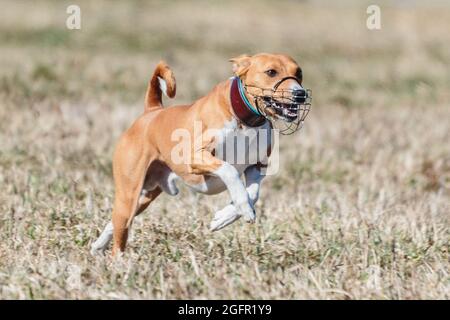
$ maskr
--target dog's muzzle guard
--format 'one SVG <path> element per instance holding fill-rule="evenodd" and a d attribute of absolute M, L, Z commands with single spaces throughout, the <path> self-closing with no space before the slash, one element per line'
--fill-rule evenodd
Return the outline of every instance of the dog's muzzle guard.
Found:
<path fill-rule="evenodd" d="M 285 135 L 289 135 L 295 132 L 301 128 L 305 119 L 309 112 L 311 107 L 312 93 L 310 89 L 278 89 L 284 81 L 291 80 L 300 81 L 294 77 L 285 77 L 276 83 L 273 88 L 262 88 L 245 84 L 239 79 L 241 87 L 249 97 L 253 98 L 256 111 L 263 116 L 272 122 L 274 128 L 278 129 L 281 134 Z"/>

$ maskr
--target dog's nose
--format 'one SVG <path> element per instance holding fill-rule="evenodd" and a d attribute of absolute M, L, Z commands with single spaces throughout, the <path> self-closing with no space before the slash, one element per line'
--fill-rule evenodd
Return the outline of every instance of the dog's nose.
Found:
<path fill-rule="evenodd" d="M 301 89 L 296 89 L 292 91 L 294 101 L 298 103 L 302 103 L 306 101 L 307 96 L 307 92 L 303 88 Z"/>

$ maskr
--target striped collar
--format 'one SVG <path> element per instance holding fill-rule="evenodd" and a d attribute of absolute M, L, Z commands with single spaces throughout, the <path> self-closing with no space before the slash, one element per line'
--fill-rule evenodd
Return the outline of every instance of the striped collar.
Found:
<path fill-rule="evenodd" d="M 240 120 L 246 125 L 250 127 L 257 127 L 262 125 L 267 119 L 259 112 L 257 108 L 250 103 L 245 95 L 243 86 L 241 81 L 239 77 L 235 77 L 230 81 L 232 81 L 230 91 L 230 99 L 233 111 L 236 117 Z"/>

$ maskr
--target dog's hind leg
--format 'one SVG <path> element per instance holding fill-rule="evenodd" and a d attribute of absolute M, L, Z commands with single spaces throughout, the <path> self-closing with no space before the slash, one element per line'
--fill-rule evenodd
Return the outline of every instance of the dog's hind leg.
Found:
<path fill-rule="evenodd" d="M 150 191 L 144 190 L 143 189 L 140 197 L 139 200 L 138 208 L 137 208 L 135 216 L 139 215 L 141 213 L 149 206 L 152 201 L 156 199 L 161 193 L 162 192 L 161 188 L 157 187 L 155 189 Z"/>
<path fill-rule="evenodd" d="M 112 214 L 113 234 L 113 255 L 120 251 L 124 251 L 128 236 L 128 232 L 135 215 L 141 211 L 155 198 L 159 190 L 151 194 L 150 191 L 156 190 L 156 185 L 153 190 L 149 190 L 147 195 L 142 193 L 147 174 L 151 165 L 155 159 L 156 151 L 149 148 L 143 149 L 141 138 L 135 131 L 139 128 L 139 124 L 135 124 L 122 137 L 117 145 L 114 155 L 113 166 L 113 170 L 115 189 L 115 194 L 114 205 Z"/>
<path fill-rule="evenodd" d="M 105 227 L 103 231 L 97 240 L 92 244 L 91 249 L 91 254 L 94 255 L 101 253 L 101 254 L 105 251 L 113 237 L 113 226 L 112 222 L 109 222 Z"/>
<path fill-rule="evenodd" d="M 97 240 L 92 244 L 91 249 L 91 254 L 94 255 L 99 254 L 103 254 L 107 248 L 113 237 L 113 223 L 109 222 L 104 229 Z M 139 203 L 136 212 L 135 216 L 139 215 L 140 213 L 144 211 L 157 196 L 161 193 L 161 189 L 158 187 L 153 190 L 149 192 L 144 189 L 139 199 Z"/>
<path fill-rule="evenodd" d="M 117 199 L 115 204 L 112 218 L 113 228 L 114 243 L 113 250 L 113 255 L 119 251 L 123 252 L 125 248 L 128 236 L 129 229 L 131 226 L 131 222 L 133 218 L 145 210 L 156 197 L 160 195 L 162 190 L 158 187 L 152 190 L 140 195 L 137 208 L 135 210 L 131 207 L 132 201 L 122 202 L 121 199 Z M 121 213 L 129 213 L 126 215 Z"/>

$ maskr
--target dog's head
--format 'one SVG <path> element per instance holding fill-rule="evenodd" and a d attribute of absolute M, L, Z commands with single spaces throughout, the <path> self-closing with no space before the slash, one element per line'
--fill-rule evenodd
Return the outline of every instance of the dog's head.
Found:
<path fill-rule="evenodd" d="M 233 71 L 242 81 L 248 99 L 256 104 L 256 107 L 267 117 L 273 119 L 281 119 L 288 123 L 298 121 L 301 116 L 304 120 L 305 115 L 299 114 L 300 106 L 306 103 L 309 97 L 309 91 L 302 87 L 303 76 L 301 67 L 297 64 L 295 60 L 288 56 L 283 54 L 271 54 L 263 53 L 252 56 L 244 55 L 231 59 Z"/>

